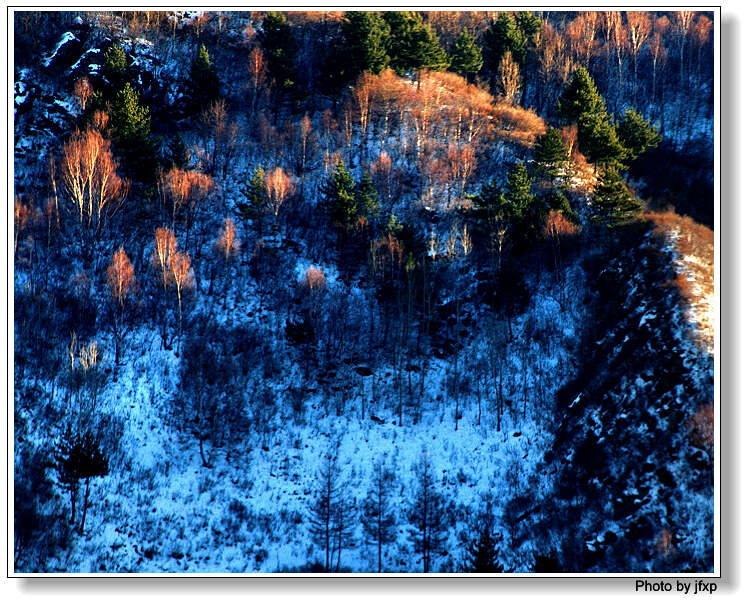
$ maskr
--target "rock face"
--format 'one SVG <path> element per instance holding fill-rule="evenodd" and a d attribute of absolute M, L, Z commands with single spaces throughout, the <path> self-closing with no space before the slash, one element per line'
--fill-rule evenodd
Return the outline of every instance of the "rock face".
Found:
<path fill-rule="evenodd" d="M 669 253 L 660 240 L 647 236 L 640 245 L 623 249 L 605 266 L 597 283 L 597 315 L 582 354 L 583 364 L 578 377 L 558 393 L 558 408 L 563 417 L 552 454 L 568 459 L 560 461 L 557 495 L 564 517 L 558 533 L 563 542 L 559 559 L 565 571 L 600 571 L 627 572 L 649 564 L 654 571 L 712 571 L 712 542 L 702 541 L 704 548 L 696 548 L 690 532 L 693 527 L 691 516 L 701 507 L 711 518 L 704 528 L 711 531 L 713 487 L 710 449 L 698 448 L 690 434 L 690 417 L 713 400 L 713 359 L 686 334 L 689 325 L 684 318 Z M 664 536 L 669 540 L 668 548 L 662 548 Z"/>

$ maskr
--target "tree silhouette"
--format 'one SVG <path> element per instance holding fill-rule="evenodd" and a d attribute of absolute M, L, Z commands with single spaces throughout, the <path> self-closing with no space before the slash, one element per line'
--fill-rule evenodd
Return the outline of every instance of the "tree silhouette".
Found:
<path fill-rule="evenodd" d="M 96 437 L 93 432 L 87 430 L 81 433 L 75 432 L 69 425 L 64 432 L 59 442 L 56 454 L 56 465 L 61 484 L 68 490 L 71 496 L 71 523 L 75 523 L 76 503 L 80 481 L 85 480 L 85 487 L 82 513 L 79 528 L 79 535 L 84 533 L 85 523 L 89 499 L 91 478 L 103 476 L 109 474 L 109 463 L 108 458 L 102 450 Z"/>

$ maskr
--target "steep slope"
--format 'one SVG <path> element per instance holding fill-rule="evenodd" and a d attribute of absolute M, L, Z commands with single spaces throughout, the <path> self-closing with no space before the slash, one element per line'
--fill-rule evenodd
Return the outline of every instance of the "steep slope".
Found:
<path fill-rule="evenodd" d="M 696 417 L 713 405 L 713 357 L 695 343 L 684 315 L 669 245 L 658 233 L 632 232 L 633 244 L 618 248 L 614 256 L 602 264 L 601 275 L 594 288 L 597 296 L 595 318 L 583 347 L 583 365 L 577 378 L 558 393 L 558 413 L 563 416 L 553 449 L 559 467 L 558 492 L 563 526 L 558 531 L 558 559 L 565 571 L 712 571 L 712 520 L 713 486 L 712 441 L 695 429 Z"/>

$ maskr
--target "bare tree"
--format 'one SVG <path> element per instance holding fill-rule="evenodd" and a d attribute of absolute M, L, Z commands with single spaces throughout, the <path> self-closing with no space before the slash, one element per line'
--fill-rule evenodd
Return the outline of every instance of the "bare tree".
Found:
<path fill-rule="evenodd" d="M 171 204 L 172 229 L 174 228 L 178 217 L 184 213 L 186 228 L 185 246 L 189 247 L 190 233 L 195 220 L 198 209 L 215 188 L 215 181 L 209 176 L 197 171 L 187 171 L 174 167 L 166 172 L 162 172 L 159 181 L 159 188 L 164 199 Z"/>
<path fill-rule="evenodd" d="M 627 11 L 627 25 L 629 33 L 629 47 L 632 53 L 633 69 L 633 77 L 634 97 L 637 98 L 639 86 L 638 77 L 638 69 L 639 55 L 642 47 L 650 35 L 652 27 L 652 23 L 649 16 L 649 13 L 641 11 Z"/>
<path fill-rule="evenodd" d="M 397 535 L 395 514 L 390 500 L 395 482 L 395 474 L 385 467 L 384 460 L 379 460 L 374 468 L 372 483 L 362 506 L 362 513 L 361 518 L 365 533 L 369 541 L 377 544 L 378 572 L 382 572 L 383 564 L 383 550 L 386 545 L 395 542 Z"/>
<path fill-rule="evenodd" d="M 82 110 L 85 111 L 87 105 L 89 100 L 93 94 L 93 89 L 87 77 L 84 77 L 75 81 L 73 92 Z"/>
<path fill-rule="evenodd" d="M 186 253 L 182 253 L 177 251 L 170 256 L 169 261 L 169 268 L 171 276 L 171 280 L 176 290 L 178 301 L 178 314 L 179 318 L 178 327 L 178 345 L 177 354 L 179 352 L 183 318 L 183 297 L 186 291 L 194 289 L 195 285 L 194 273 L 191 264 L 190 254 Z"/>
<path fill-rule="evenodd" d="M 231 257 L 236 255 L 240 247 L 240 243 L 236 236 L 236 227 L 233 221 L 229 216 L 225 220 L 223 229 L 221 231 L 219 236 L 216 241 L 216 247 L 226 263 L 228 263 Z"/>
<path fill-rule="evenodd" d="M 516 104 L 521 85 L 520 70 L 517 64 L 513 61 L 511 52 L 507 51 L 502 58 L 500 65 L 500 84 L 504 98 L 512 105 Z"/>
<path fill-rule="evenodd" d="M 258 101 L 262 90 L 265 86 L 267 79 L 267 70 L 263 53 L 260 47 L 256 46 L 250 52 L 248 60 L 247 69 L 249 76 L 249 84 L 251 92 L 251 114 L 254 118 L 257 109 Z"/>
<path fill-rule="evenodd" d="M 124 315 L 125 305 L 125 299 L 135 290 L 136 282 L 133 267 L 123 248 L 121 247 L 113 255 L 110 265 L 107 270 L 107 281 L 112 299 L 115 300 L 113 325 L 114 329 L 115 349 L 115 365 L 119 365 L 121 339 L 122 333 L 122 320 Z"/>
<path fill-rule="evenodd" d="M 288 174 L 280 167 L 277 167 L 266 174 L 265 184 L 269 202 L 269 206 L 275 218 L 277 219 L 282 205 L 294 191 L 294 183 L 292 177 Z"/>
<path fill-rule="evenodd" d="M 84 132 L 75 132 L 64 146 L 61 169 L 63 189 L 71 205 L 71 210 L 77 214 L 82 229 L 92 233 L 96 240 L 106 222 L 120 207 L 128 191 L 128 182 L 119 177 L 116 170 L 117 164 L 112 155 L 109 142 L 97 130 L 88 130 Z"/>

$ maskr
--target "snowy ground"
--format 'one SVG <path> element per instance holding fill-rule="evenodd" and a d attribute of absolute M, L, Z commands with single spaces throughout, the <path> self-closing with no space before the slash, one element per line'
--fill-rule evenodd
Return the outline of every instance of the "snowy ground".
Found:
<path fill-rule="evenodd" d="M 371 484 L 374 464 L 381 459 L 397 474 L 393 498 L 398 512 L 399 534 L 397 542 L 386 547 L 384 561 L 387 571 L 420 571 L 419 554 L 414 553 L 405 514 L 412 501 L 415 482 L 413 467 L 424 454 L 431 460 L 440 490 L 455 504 L 448 553 L 436 561 L 436 570 L 458 571 L 464 555 L 458 537 L 471 523 L 472 514 L 483 493 L 491 493 L 499 518 L 504 503 L 534 474 L 552 440 L 546 408 L 537 400 L 528 404 L 528 418 L 524 421 L 518 405 L 515 411 L 505 410 L 501 432 L 497 432 L 491 404 L 484 400 L 482 425 L 477 425 L 476 405 L 467 400 L 456 431 L 451 403 L 437 401 L 449 365 L 435 358 L 428 367 L 425 410 L 417 424 L 407 413 L 400 428 L 391 407 L 369 400 L 364 421 L 360 420 L 360 397 L 350 400 L 348 409 L 341 417 L 325 416 L 319 392 L 307 398 L 307 420 L 296 424 L 282 395 L 277 402 L 282 408 L 267 436 L 250 435 L 250 439 L 228 447 L 209 449 L 213 468 L 203 468 L 196 439 L 176 431 L 171 400 L 178 383 L 179 361 L 172 351 L 162 351 L 157 332 L 140 329 L 129 338 L 126 360 L 101 396 L 101 409 L 115 414 L 126 423 L 119 456 L 113 459 L 111 474 L 96 481 L 84 537 L 76 537 L 73 548 L 50 561 L 49 571 L 166 572 L 266 572 L 303 567 L 321 555 L 307 529 L 310 506 L 323 456 L 337 448 L 345 494 L 360 504 Z M 527 314 L 516 318 L 513 328 L 521 332 L 528 314 L 538 324 L 553 320 L 566 343 L 555 345 L 538 344 L 533 362 L 542 373 L 557 374 L 557 385 L 572 368 L 569 357 L 580 316 L 560 311 L 549 290 L 540 287 Z M 341 565 L 358 572 L 376 571 L 376 548 L 363 545 L 363 530 L 356 519 L 355 546 L 342 552 Z M 502 560 L 511 571 L 530 571 L 534 563 L 530 545 L 507 550 Z M 508 359 L 508 390 L 520 389 L 522 364 L 511 348 Z M 283 391 L 299 375 L 292 372 L 282 381 L 268 384 Z M 384 370 L 375 374 L 380 386 L 388 389 L 392 376 Z M 546 495 L 550 478 L 534 490 L 540 499 Z M 381 425 L 370 419 L 371 413 L 385 420 Z M 254 306 L 251 294 L 241 301 Z"/>

